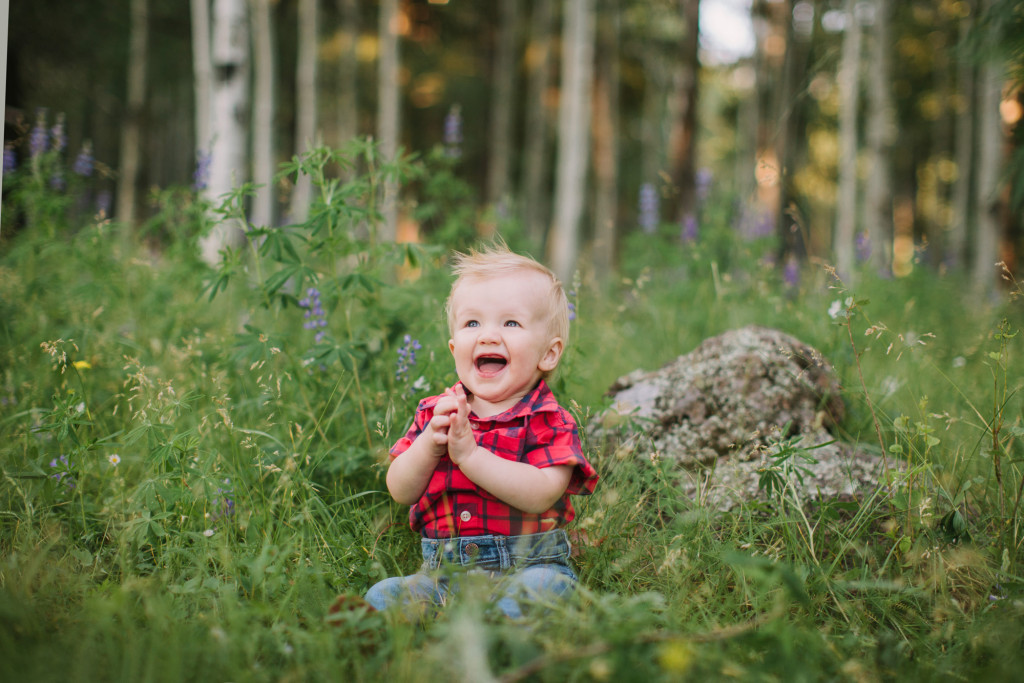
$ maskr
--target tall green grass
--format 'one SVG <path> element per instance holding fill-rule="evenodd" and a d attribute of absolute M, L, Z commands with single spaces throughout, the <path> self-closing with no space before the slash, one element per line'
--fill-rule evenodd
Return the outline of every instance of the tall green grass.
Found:
<path fill-rule="evenodd" d="M 317 150 L 282 171 L 310 174 L 320 191 L 307 225 L 250 228 L 249 239 L 215 271 L 200 263 L 194 245 L 212 210 L 184 191 L 163 193 L 147 240 L 125 247 L 106 220 L 66 219 L 67 198 L 22 194 L 21 214 L 51 222 L 4 233 L 0 265 L 0 677 L 4 680 L 678 680 L 686 677 L 741 680 L 1011 679 L 1022 664 L 1021 435 L 1020 286 L 1011 280 L 1001 302 L 978 304 L 956 276 L 919 271 L 898 281 L 857 273 L 855 283 L 841 283 L 824 267 L 806 266 L 795 284 L 763 260 L 773 244 L 731 240 L 723 224 L 689 245 L 667 235 L 630 238 L 618 274 L 600 280 L 584 266 L 572 288 L 577 317 L 555 390 L 582 422 L 602 409 L 610 382 L 636 368 L 655 369 L 715 334 L 749 323 L 777 327 L 818 348 L 836 366 L 848 410 L 840 436 L 901 465 L 865 497 L 802 507 L 778 492 L 724 515 L 678 494 L 670 463 L 585 444 L 603 478 L 594 496 L 577 500 L 579 592 L 528 623 L 509 623 L 490 611 L 486 594 L 469 590 L 428 623 L 358 607 L 328 613 L 337 596 L 356 597 L 377 579 L 415 569 L 418 544 L 383 484 L 384 453 L 406 427 L 417 399 L 454 380 L 440 305 L 447 293 L 446 252 L 473 235 L 472 212 L 422 213 L 428 243 L 396 246 L 376 241 L 376 188 L 386 173 L 416 184 L 424 207 L 453 207 L 467 192 L 443 157 L 378 166 L 372 147 L 358 142 L 346 151 Z M 398 371 L 406 335 L 421 342 L 415 365 Z M 349 162 L 360 171 L 354 181 L 339 184 L 325 170 Z M 238 220 L 246 187 L 220 207 L 221 215 Z M 302 305 L 311 286 L 319 292 L 323 316 Z M 307 311 L 327 327 L 305 330 Z M 507 224 L 508 240 L 528 249 Z"/>

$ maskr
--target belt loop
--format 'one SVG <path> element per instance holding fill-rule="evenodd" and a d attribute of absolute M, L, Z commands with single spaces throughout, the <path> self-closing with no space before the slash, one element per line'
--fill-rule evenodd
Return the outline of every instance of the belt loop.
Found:
<path fill-rule="evenodd" d="M 501 570 L 506 571 L 512 568 L 508 545 L 508 537 L 504 536 L 494 536 L 497 552 L 498 550 L 499 564 Z"/>

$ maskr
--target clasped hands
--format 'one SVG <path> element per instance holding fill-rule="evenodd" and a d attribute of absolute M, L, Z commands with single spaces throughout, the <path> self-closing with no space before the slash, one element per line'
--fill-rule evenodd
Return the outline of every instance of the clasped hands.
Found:
<path fill-rule="evenodd" d="M 434 455 L 439 458 L 447 453 L 454 464 L 461 466 L 478 448 L 469 419 L 469 410 L 467 397 L 463 385 L 457 384 L 454 389 L 448 388 L 435 405 L 433 415 L 428 424 L 430 429 Z"/>

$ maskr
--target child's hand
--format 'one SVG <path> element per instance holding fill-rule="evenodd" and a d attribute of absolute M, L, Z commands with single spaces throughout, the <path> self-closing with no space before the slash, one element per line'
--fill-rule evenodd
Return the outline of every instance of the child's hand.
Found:
<path fill-rule="evenodd" d="M 454 464 L 459 465 L 469 458 L 476 449 L 477 445 L 468 416 L 469 411 L 467 398 L 463 387 L 460 383 L 455 388 L 454 392 L 448 390 L 442 402 L 450 397 L 454 399 L 455 409 L 449 413 L 449 419 L 447 431 L 447 451 Z"/>
<path fill-rule="evenodd" d="M 450 389 L 446 389 L 444 394 L 435 405 L 433 415 L 428 424 L 431 442 L 434 446 L 433 452 L 436 457 L 440 457 L 446 454 L 448 450 L 449 432 L 453 414 L 459 409 L 454 392 Z"/>

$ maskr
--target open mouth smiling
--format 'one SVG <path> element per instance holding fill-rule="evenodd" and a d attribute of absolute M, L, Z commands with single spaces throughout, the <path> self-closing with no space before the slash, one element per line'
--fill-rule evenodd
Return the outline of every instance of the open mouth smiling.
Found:
<path fill-rule="evenodd" d="M 500 355 L 481 355 L 475 359 L 474 363 L 477 370 L 482 376 L 490 376 L 500 373 L 508 364 L 508 360 Z"/>

